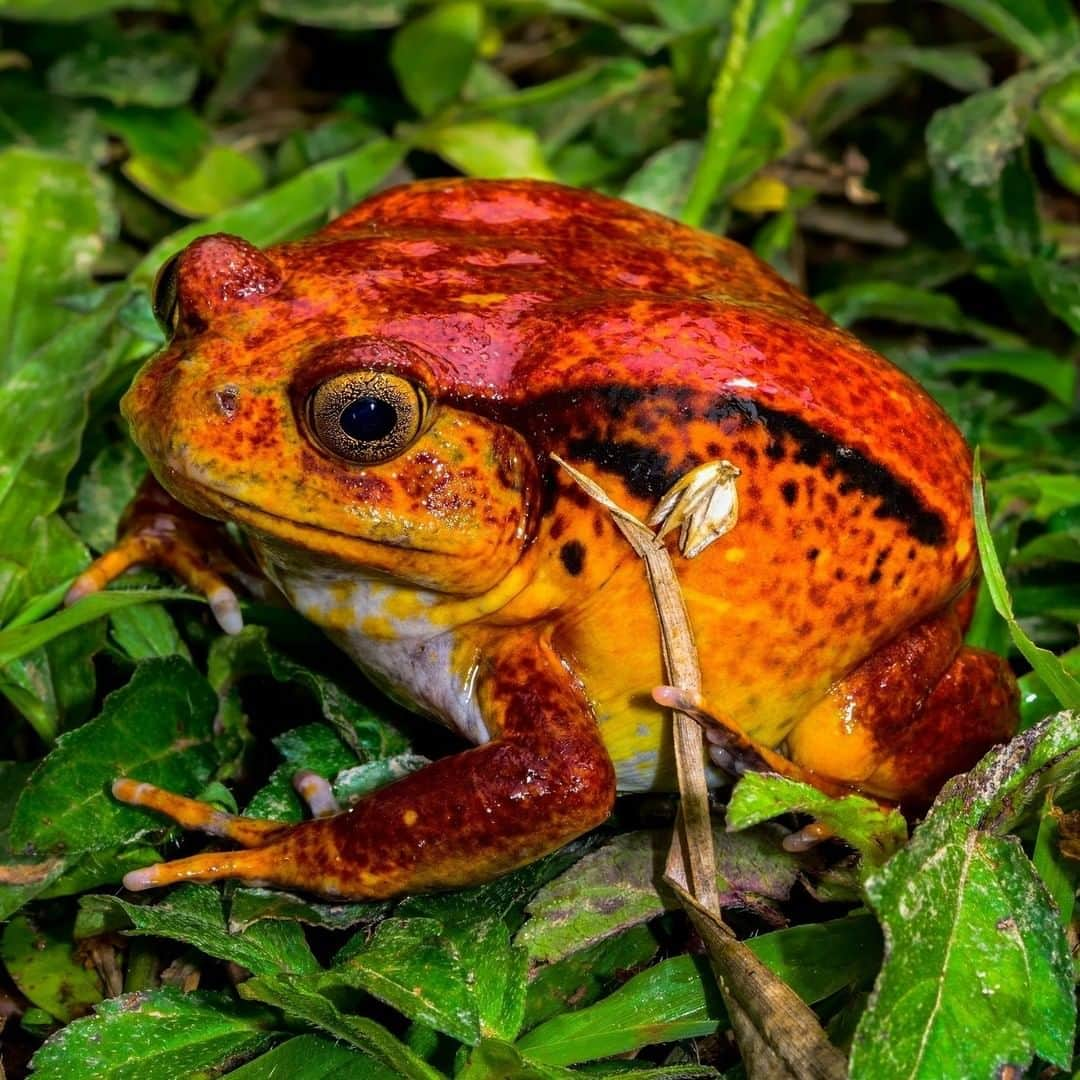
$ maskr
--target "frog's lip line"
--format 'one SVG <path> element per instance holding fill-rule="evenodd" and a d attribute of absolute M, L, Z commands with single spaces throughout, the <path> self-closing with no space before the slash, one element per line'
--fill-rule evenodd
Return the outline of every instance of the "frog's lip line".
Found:
<path fill-rule="evenodd" d="M 200 495 L 220 509 L 228 512 L 231 516 L 249 519 L 251 524 L 257 527 L 264 521 L 279 522 L 301 531 L 319 534 L 347 544 L 390 549 L 396 549 L 451 558 L 456 557 L 453 553 L 437 548 L 369 539 L 355 536 L 308 522 L 303 522 L 268 511 L 211 487 L 202 484 L 185 477 L 185 482 L 196 488 Z M 274 535 L 278 535 L 277 531 L 267 528 Z"/>

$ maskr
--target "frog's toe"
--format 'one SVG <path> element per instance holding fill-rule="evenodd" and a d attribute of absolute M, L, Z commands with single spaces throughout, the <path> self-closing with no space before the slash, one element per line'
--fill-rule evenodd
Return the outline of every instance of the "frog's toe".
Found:
<path fill-rule="evenodd" d="M 275 857 L 269 849 L 257 848 L 252 850 L 213 852 L 153 865 L 127 873 L 123 879 L 124 888 L 135 892 L 184 882 L 207 883 L 229 878 L 242 880 L 251 885 L 267 885 L 273 883 Z"/>
<path fill-rule="evenodd" d="M 112 783 L 112 793 L 120 802 L 156 811 L 165 815 L 185 829 L 204 832 L 209 835 L 229 839 L 251 848 L 258 848 L 292 827 L 284 823 L 229 814 L 206 802 L 180 796 L 151 784 L 127 778 L 119 778 Z"/>
<path fill-rule="evenodd" d="M 315 818 L 329 817 L 340 812 L 341 808 L 328 781 L 318 774 L 310 770 L 301 769 L 293 777 L 294 788 L 307 805 Z"/>

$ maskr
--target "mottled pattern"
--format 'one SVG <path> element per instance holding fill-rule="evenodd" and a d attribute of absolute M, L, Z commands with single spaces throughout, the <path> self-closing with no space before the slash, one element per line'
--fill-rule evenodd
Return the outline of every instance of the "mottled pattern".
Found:
<path fill-rule="evenodd" d="M 551 460 L 558 453 L 643 518 L 673 482 L 701 463 L 724 458 L 738 467 L 739 523 L 693 561 L 674 555 L 700 651 L 708 706 L 764 746 L 783 750 L 822 782 L 917 801 L 1015 725 L 1015 686 L 1002 660 L 959 646 L 976 561 L 971 521 L 969 452 L 953 425 L 916 383 L 850 336 L 742 247 L 599 195 L 535 182 L 454 180 L 405 185 L 368 200 L 310 238 L 260 252 L 236 238 L 212 237 L 192 244 L 176 264 L 177 332 L 124 399 L 136 437 L 165 487 L 194 510 L 241 523 L 270 576 L 392 692 L 488 746 L 444 761 L 370 797 L 347 815 L 297 831 L 286 882 L 334 895 L 373 895 L 480 880 L 547 850 L 604 817 L 614 789 L 673 786 L 668 720 L 648 695 L 664 676 L 655 617 L 641 565 L 607 516 Z M 375 465 L 355 465 L 332 455 L 308 428 L 308 401 L 322 381 L 353 371 L 388 371 L 415 384 L 430 407 L 417 438 L 397 456 Z"/>

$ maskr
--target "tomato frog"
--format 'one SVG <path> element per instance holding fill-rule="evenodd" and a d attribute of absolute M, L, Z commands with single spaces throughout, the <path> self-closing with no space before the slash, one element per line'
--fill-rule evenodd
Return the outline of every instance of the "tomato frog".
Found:
<path fill-rule="evenodd" d="M 452 179 L 405 184 L 369 198 L 310 237 L 260 250 L 233 235 L 208 235 L 194 241 L 159 274 L 154 305 L 172 336 L 136 377 L 122 408 L 156 478 L 139 494 L 118 544 L 75 584 L 73 598 L 99 587 L 135 562 L 163 562 L 209 596 L 226 630 L 240 626 L 235 597 L 208 556 L 215 519 L 239 526 L 265 576 L 391 696 L 444 723 L 471 745 L 332 813 L 292 826 L 234 816 L 130 778 L 116 781 L 115 795 L 241 845 L 135 871 L 128 888 L 231 877 L 338 898 L 375 898 L 479 883 L 529 862 L 606 820 L 617 792 L 675 789 L 669 705 L 658 625 L 643 565 L 605 510 L 558 463 L 564 460 L 642 520 L 692 470 L 726 462 L 738 499 L 737 521 L 691 557 L 667 536 L 703 670 L 703 689 L 689 704 L 709 727 L 712 777 L 764 764 L 836 791 L 856 791 L 915 807 L 1017 726 L 1017 689 L 1004 660 L 963 644 L 975 570 L 969 449 L 947 416 L 914 381 L 832 322 L 805 297 L 741 246 L 598 194 L 543 182 Z"/>

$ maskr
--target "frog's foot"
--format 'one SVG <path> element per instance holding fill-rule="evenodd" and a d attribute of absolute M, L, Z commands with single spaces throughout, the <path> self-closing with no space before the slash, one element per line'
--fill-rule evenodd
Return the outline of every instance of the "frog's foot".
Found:
<path fill-rule="evenodd" d="M 340 812 L 341 808 L 328 781 L 318 774 L 310 770 L 301 769 L 293 777 L 293 786 L 304 801 L 315 818 L 330 817 Z"/>
<path fill-rule="evenodd" d="M 120 537 L 116 545 L 96 560 L 76 579 L 63 600 L 67 606 L 89 594 L 98 591 L 136 565 L 152 565 L 169 570 L 193 590 L 205 596 L 218 623 L 226 633 L 237 634 L 243 625 L 238 599 L 223 575 L 238 571 L 235 562 L 226 554 L 220 527 L 188 510 L 165 493 L 150 477 L 143 483 L 121 522 Z"/>
<path fill-rule="evenodd" d="M 769 772 L 811 784 L 831 795 L 837 796 L 848 794 L 853 790 L 851 786 L 815 774 L 753 739 L 727 719 L 720 711 L 712 707 L 702 694 L 668 686 L 660 686 L 653 690 L 652 696 L 658 704 L 688 714 L 704 728 L 710 758 L 716 766 L 736 778 L 747 772 Z"/>
<path fill-rule="evenodd" d="M 137 890 L 185 881 L 208 882 L 226 878 L 312 892 L 334 899 L 380 899 L 404 893 L 479 884 L 537 859 L 605 820 L 614 801 L 615 775 L 594 716 L 581 691 L 548 645 L 535 640 L 505 644 L 477 691 L 488 729 L 498 734 L 491 742 L 436 762 L 370 794 L 345 811 L 292 826 L 233 817 L 208 806 L 134 781 L 118 781 L 113 791 L 124 801 L 162 811 L 182 825 L 251 845 L 247 850 L 203 854 L 134 871 L 123 879 L 127 888 Z"/>
<path fill-rule="evenodd" d="M 903 803 L 914 810 L 927 805 L 947 778 L 971 767 L 989 748 L 1014 734 L 1018 691 L 1008 664 L 994 653 L 962 646 L 961 611 L 957 608 L 914 626 L 869 658 L 831 690 L 789 734 L 788 745 L 793 761 L 817 774 L 845 782 L 866 794 Z"/>

